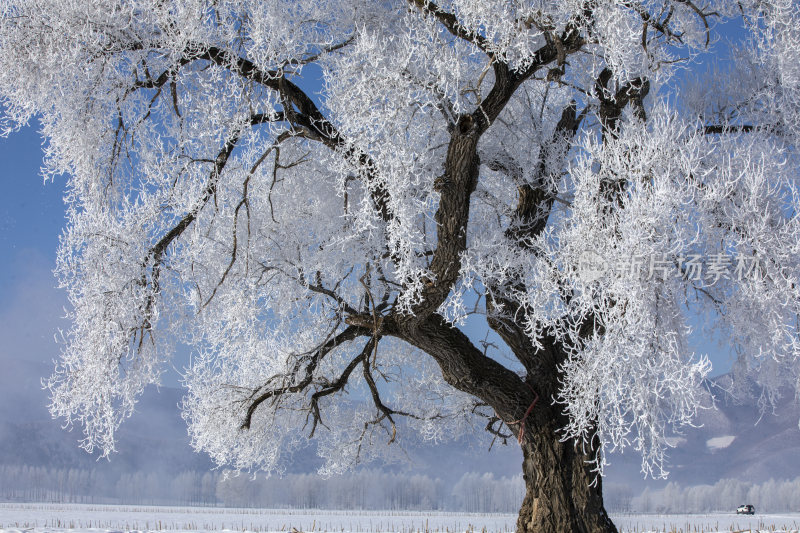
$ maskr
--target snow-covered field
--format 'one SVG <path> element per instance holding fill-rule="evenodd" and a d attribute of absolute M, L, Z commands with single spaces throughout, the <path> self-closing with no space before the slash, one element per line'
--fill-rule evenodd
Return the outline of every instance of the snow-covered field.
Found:
<path fill-rule="evenodd" d="M 666 532 L 684 533 L 739 532 L 775 532 L 798 533 L 800 526 L 800 513 L 784 514 L 758 514 L 751 516 L 737 515 L 733 513 L 714 513 L 710 514 L 656 515 L 643 514 L 611 515 L 621 533 Z"/>
<path fill-rule="evenodd" d="M 433 532 L 512 532 L 516 515 L 431 512 L 369 511 L 332 511 L 247 509 L 188 507 L 0 503 L 0 533 L 109 533 L 159 531 L 181 532 L 209 531 L 287 532 L 294 528 L 303 532 L 400 533 Z M 800 532 L 800 513 L 746 517 L 719 513 L 702 515 L 617 515 L 612 517 L 622 533 L 667 532 L 681 533 L 740 532 Z"/>
<path fill-rule="evenodd" d="M 41 504 L 0 504 L 0 533 L 13 530 L 52 531 L 72 530 L 139 531 L 218 531 L 223 530 L 265 532 L 289 531 L 293 528 L 306 532 L 370 532 L 465 531 L 470 530 L 498 532 L 513 531 L 516 517 L 512 515 L 397 511 L 351 511 L 271 509 L 244 509 L 201 507 L 167 507 Z"/>

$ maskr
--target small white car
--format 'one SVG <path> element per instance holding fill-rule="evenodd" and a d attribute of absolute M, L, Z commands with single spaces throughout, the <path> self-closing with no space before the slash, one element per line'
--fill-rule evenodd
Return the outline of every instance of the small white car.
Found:
<path fill-rule="evenodd" d="M 753 505 L 742 505 L 737 508 L 736 514 L 747 514 L 751 515 L 755 514 L 755 509 Z"/>

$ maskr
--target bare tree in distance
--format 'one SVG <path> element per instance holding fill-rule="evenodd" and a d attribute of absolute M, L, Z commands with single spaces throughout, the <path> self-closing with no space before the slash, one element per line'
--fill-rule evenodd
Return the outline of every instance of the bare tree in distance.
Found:
<path fill-rule="evenodd" d="M 526 494 L 516 527 L 519 532 L 616 531 L 603 507 L 601 478 L 607 450 L 632 448 L 641 453 L 644 474 L 662 476 L 668 438 L 692 422 L 710 363 L 687 348 L 690 317 L 699 315 L 729 334 L 739 351 L 738 371 L 755 373 L 768 405 L 782 385 L 797 385 L 800 235 L 797 143 L 800 132 L 800 12 L 792 0 L 584 0 L 513 2 L 489 0 L 302 1 L 206 0 L 6 0 L 0 8 L 0 97 L 6 134 L 37 116 L 47 141 L 45 175 L 68 174 L 68 222 L 58 254 L 57 275 L 71 302 L 71 326 L 49 386 L 52 414 L 83 427 L 85 449 L 113 453 L 115 432 L 147 385 L 157 383 L 176 340 L 194 346 L 182 409 L 194 447 L 228 468 L 280 472 L 298 446 L 313 438 L 328 474 L 395 453 L 414 431 L 435 442 L 478 429 L 522 447 Z M 463 323 L 474 314 L 495 336 L 482 346 L 464 333 Z M 741 29 L 739 42 L 722 46 L 724 23 Z"/>

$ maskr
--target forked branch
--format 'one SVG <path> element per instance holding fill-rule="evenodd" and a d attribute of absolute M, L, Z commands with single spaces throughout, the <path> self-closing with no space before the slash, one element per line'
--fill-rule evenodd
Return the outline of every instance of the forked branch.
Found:
<path fill-rule="evenodd" d="M 311 385 L 314 378 L 314 373 L 322 359 L 339 346 L 361 336 L 370 335 L 371 331 L 354 326 L 349 326 L 341 332 L 319 346 L 308 355 L 308 362 L 304 370 L 304 376 L 296 383 L 279 387 L 270 387 L 265 390 L 256 390 L 248 407 L 241 425 L 241 429 L 249 429 L 251 425 L 253 416 L 260 405 L 268 400 L 288 394 L 301 392 Z"/>

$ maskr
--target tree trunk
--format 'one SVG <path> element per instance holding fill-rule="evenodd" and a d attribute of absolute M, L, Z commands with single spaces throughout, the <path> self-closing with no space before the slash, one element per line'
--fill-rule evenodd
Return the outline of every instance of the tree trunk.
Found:
<path fill-rule="evenodd" d="M 436 312 L 422 318 L 412 315 L 401 321 L 391 317 L 384 319 L 381 331 L 402 339 L 432 356 L 439 366 L 446 382 L 455 388 L 475 396 L 494 409 L 500 419 L 507 421 L 508 427 L 518 431 L 522 426 L 523 474 L 526 484 L 526 495 L 520 511 L 516 533 L 618 533 L 603 507 L 601 482 L 591 470 L 590 455 L 568 442 L 560 442 L 558 430 L 566 426 L 568 419 L 560 405 L 552 405 L 550 400 L 556 396 L 560 381 L 559 368 L 566 355 L 553 338 L 544 337 L 542 350 L 533 346 L 521 327 L 507 327 L 498 321 L 489 323 L 515 351 L 520 361 L 527 363 L 528 381 L 523 381 L 518 375 L 478 350 L 466 335 Z M 504 301 L 505 309 L 513 308 Z M 523 420 L 517 419 L 527 412 Z"/>
<path fill-rule="evenodd" d="M 617 529 L 608 516 L 603 505 L 601 479 L 592 472 L 589 457 L 571 442 L 560 442 L 557 432 L 560 416 L 554 412 L 558 407 L 536 406 L 537 416 L 531 416 L 525 426 L 521 445 L 523 453 L 523 476 L 526 486 L 526 493 L 518 517 L 516 533 L 616 533 Z"/>

